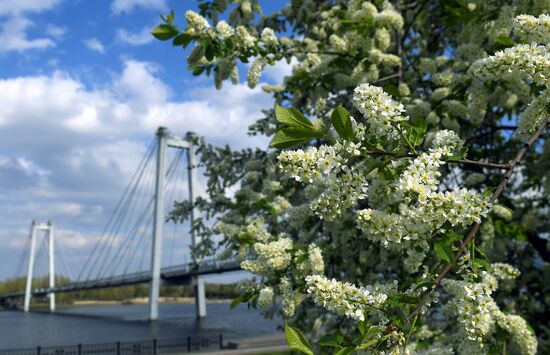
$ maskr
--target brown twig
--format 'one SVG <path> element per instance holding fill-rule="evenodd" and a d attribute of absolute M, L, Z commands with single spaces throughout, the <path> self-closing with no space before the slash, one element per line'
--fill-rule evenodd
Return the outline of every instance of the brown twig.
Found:
<path fill-rule="evenodd" d="M 376 83 L 388 80 L 399 77 L 400 75 L 400 73 L 393 73 L 395 74 L 388 75 L 384 77 L 378 79 L 372 82 L 372 83 Z"/>
<path fill-rule="evenodd" d="M 444 162 L 450 163 L 454 163 L 468 165 L 472 165 L 489 168 L 502 169 L 506 170 L 510 168 L 510 164 L 503 164 L 487 162 L 473 160 L 467 159 L 461 159 L 457 160 L 447 160 Z M 398 158 L 413 158 L 418 157 L 419 154 L 400 152 L 375 151 L 367 151 L 366 154 L 369 155 L 390 156 Z"/>

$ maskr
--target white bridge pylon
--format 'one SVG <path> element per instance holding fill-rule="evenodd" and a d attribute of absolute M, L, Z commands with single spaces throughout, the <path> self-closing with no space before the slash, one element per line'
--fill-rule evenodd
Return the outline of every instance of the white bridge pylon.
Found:
<path fill-rule="evenodd" d="M 53 224 L 51 221 L 46 224 L 41 224 L 34 220 L 33 219 L 31 227 L 31 234 L 30 251 L 27 276 L 26 283 L 24 303 L 24 311 L 29 313 L 32 294 L 31 290 L 34 265 L 36 256 L 36 247 L 38 235 L 38 232 L 43 231 L 47 232 L 48 244 L 49 284 L 49 289 L 55 287 L 55 275 L 54 242 L 54 229 Z M 50 311 L 55 311 L 55 294 L 54 292 L 48 294 L 50 306 Z"/>
<path fill-rule="evenodd" d="M 162 250 L 163 229 L 166 218 L 165 213 L 165 192 L 166 166 L 168 147 L 187 151 L 188 186 L 189 200 L 192 207 L 190 212 L 191 238 L 191 244 L 194 248 L 197 243 L 197 237 L 194 228 L 194 223 L 199 212 L 194 206 L 196 196 L 197 176 L 197 169 L 195 159 L 195 150 L 193 142 L 173 135 L 164 127 L 159 127 L 156 134 L 157 144 L 157 154 L 153 220 L 153 225 L 149 287 L 149 319 L 153 321 L 158 319 L 158 309 L 161 280 Z M 29 311 L 32 294 L 32 282 L 33 272 L 36 256 L 37 240 L 39 231 L 47 231 L 49 246 L 49 289 L 53 289 L 55 285 L 54 242 L 53 223 L 42 224 L 32 221 L 29 265 L 26 282 L 24 308 L 25 313 Z M 194 288 L 196 312 L 197 318 L 202 318 L 206 316 L 206 308 L 204 278 L 200 275 L 193 275 L 192 280 Z M 55 311 L 55 293 L 51 292 L 47 294 L 50 299 L 50 310 Z M 198 260 L 193 253 L 193 263 L 197 264 Z"/>
<path fill-rule="evenodd" d="M 149 301 L 150 314 L 148 319 L 153 320 L 158 320 L 158 306 L 159 302 L 160 278 L 162 250 L 162 238 L 165 219 L 164 208 L 165 180 L 167 153 L 167 148 L 183 149 L 187 151 L 189 201 L 192 207 L 190 212 L 191 236 L 191 241 L 193 248 L 196 244 L 196 234 L 193 228 L 195 219 L 198 213 L 194 206 L 196 182 L 197 181 L 196 172 L 195 153 L 193 143 L 176 136 L 171 135 L 166 127 L 159 127 L 156 134 L 158 142 L 155 193 L 154 216 L 154 224 L 151 265 L 151 275 Z M 200 276 L 194 276 L 193 280 L 195 297 L 196 314 L 197 318 L 202 318 L 206 316 L 206 309 L 204 279 Z M 197 262 L 196 258 L 193 253 L 193 263 Z"/>

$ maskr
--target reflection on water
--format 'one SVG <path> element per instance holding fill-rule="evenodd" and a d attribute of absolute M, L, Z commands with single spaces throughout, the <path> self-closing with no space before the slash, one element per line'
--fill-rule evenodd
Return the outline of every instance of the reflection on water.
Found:
<path fill-rule="evenodd" d="M 148 304 L 73 307 L 60 310 L 54 314 L 37 312 L 25 313 L 17 311 L 0 311 L 0 349 L 12 348 L 63 345 L 145 340 L 156 338 L 176 338 L 197 335 L 213 335 L 222 334 L 226 340 L 272 334 L 276 332 L 280 320 L 265 320 L 258 310 L 249 309 L 244 305 L 240 305 L 231 311 L 227 303 L 207 304 L 207 318 L 200 320 L 195 319 L 194 304 L 161 304 L 159 310 L 159 322 L 147 322 Z"/>

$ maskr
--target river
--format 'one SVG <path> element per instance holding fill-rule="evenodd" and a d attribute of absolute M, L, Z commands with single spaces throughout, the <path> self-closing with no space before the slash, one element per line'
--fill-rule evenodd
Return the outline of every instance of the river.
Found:
<path fill-rule="evenodd" d="M 225 340 L 253 337 L 276 333 L 280 320 L 265 320 L 258 310 L 250 309 L 245 305 L 240 305 L 230 311 L 228 303 L 207 303 L 207 317 L 199 321 L 195 319 L 194 304 L 167 303 L 159 305 L 159 322 L 147 322 L 148 304 L 85 306 L 71 307 L 58 310 L 54 313 L 44 312 L 36 312 L 4 311 L 0 312 L 0 349 L 83 344 L 106 343 L 121 341 L 137 341 L 158 338 L 174 339 L 190 336 L 222 334 Z"/>

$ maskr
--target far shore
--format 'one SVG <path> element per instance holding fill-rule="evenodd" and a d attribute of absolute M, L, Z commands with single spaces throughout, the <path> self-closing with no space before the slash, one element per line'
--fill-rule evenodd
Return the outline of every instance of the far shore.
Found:
<path fill-rule="evenodd" d="M 76 306 L 108 305 L 147 304 L 149 301 L 147 297 L 140 297 L 124 300 L 75 300 L 69 305 Z M 160 297 L 159 299 L 160 303 L 173 303 L 190 304 L 194 304 L 196 298 L 190 297 Z M 229 303 L 233 300 L 229 299 L 208 299 L 207 297 L 206 302 L 209 303 Z"/>

